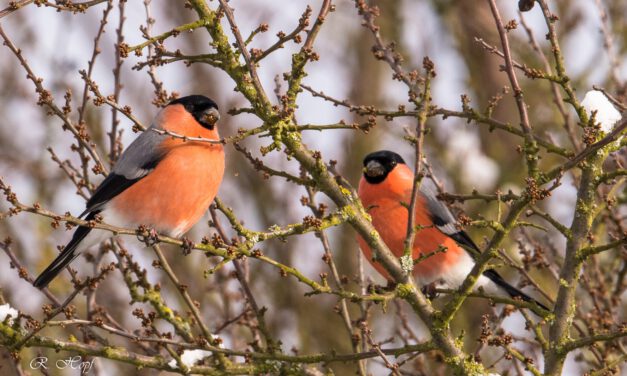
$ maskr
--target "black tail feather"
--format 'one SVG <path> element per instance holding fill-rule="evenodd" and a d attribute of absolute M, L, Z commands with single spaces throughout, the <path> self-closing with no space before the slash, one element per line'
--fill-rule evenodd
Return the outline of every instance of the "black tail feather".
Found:
<path fill-rule="evenodd" d="M 534 303 L 546 311 L 550 311 L 550 309 L 536 300 L 526 294 L 520 290 L 506 282 L 495 270 L 490 269 L 482 273 L 502 289 L 503 289 L 513 298 L 519 297 L 524 301 Z"/>
<path fill-rule="evenodd" d="M 32 284 L 39 289 L 46 287 L 58 274 L 62 272 L 64 268 L 74 260 L 80 253 L 76 253 L 76 249 L 83 239 L 88 235 L 92 228 L 81 226 L 79 226 L 74 233 L 71 240 L 65 247 L 61 253 L 36 279 Z M 95 213 L 91 213 L 85 220 L 90 220 L 94 218 Z"/>

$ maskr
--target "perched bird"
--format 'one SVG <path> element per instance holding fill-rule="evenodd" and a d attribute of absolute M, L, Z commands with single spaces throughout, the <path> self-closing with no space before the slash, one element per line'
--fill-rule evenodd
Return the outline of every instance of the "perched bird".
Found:
<path fill-rule="evenodd" d="M 165 131 L 182 136 L 219 140 L 216 124 L 220 117 L 216 103 L 205 96 L 193 95 L 174 100 L 159 112 L 149 129 L 143 132 L 122 154 L 111 172 L 98 187 L 87 203 L 86 209 L 79 217 L 89 220 L 95 219 L 97 215 L 101 216 L 104 223 L 127 228 L 135 228 L 140 225 L 149 226 L 157 231 L 176 238 L 185 233 L 204 215 L 217 193 L 223 177 L 225 167 L 224 150 L 221 144 L 177 138 L 153 130 Z M 83 250 L 112 236 L 111 232 L 79 226 L 75 231 L 71 240 L 59 255 L 33 283 L 38 288 L 43 288 L 63 270 Z"/>
<path fill-rule="evenodd" d="M 437 199 L 435 190 L 430 185 L 422 183 L 415 207 L 415 220 L 416 232 L 413 246 L 412 259 L 416 259 L 422 256 L 433 254 L 414 265 L 413 273 L 419 284 L 426 286 L 435 282 L 444 282 L 445 287 L 458 288 L 473 268 L 476 257 L 481 251 L 467 234 L 456 227 L 456 220 L 445 204 Z M 408 210 L 411 200 L 414 178 L 413 172 L 399 155 L 393 152 L 384 150 L 372 153 L 366 156 L 363 162 L 364 168 L 358 191 L 359 197 L 372 219 L 372 223 L 390 250 L 399 258 L 403 255 L 408 222 Z M 534 302 L 544 309 L 548 309 L 518 289 L 507 283 L 495 270 L 490 269 L 485 271 L 476 284 L 493 293 L 503 290 L 512 297 L 518 297 L 527 302 Z M 388 274 L 381 264 L 372 261 L 372 251 L 362 238 L 358 237 L 359 244 L 365 256 L 379 273 L 388 278 Z M 435 253 L 441 246 L 444 251 Z"/>

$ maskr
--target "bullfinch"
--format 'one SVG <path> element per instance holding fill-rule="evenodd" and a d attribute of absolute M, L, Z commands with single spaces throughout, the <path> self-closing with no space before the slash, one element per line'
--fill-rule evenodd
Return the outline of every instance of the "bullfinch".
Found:
<path fill-rule="evenodd" d="M 79 217 L 92 221 L 99 215 L 104 223 L 126 228 L 135 228 L 141 225 L 146 225 L 161 233 L 174 237 L 179 237 L 190 229 L 205 213 L 217 194 L 225 169 L 224 147 L 218 143 L 187 140 L 166 135 L 163 131 L 183 136 L 219 140 L 218 130 L 216 124 L 220 117 L 216 103 L 203 95 L 193 95 L 173 100 L 158 113 L 151 126 L 132 142 L 122 154 L 111 172 L 97 188 L 86 204 L 86 209 Z M 34 281 L 34 287 L 43 288 L 53 279 L 75 258 L 84 250 L 112 236 L 111 232 L 78 225 L 72 238 L 60 254 Z"/>
<path fill-rule="evenodd" d="M 426 286 L 435 282 L 442 282 L 446 287 L 455 288 L 461 285 L 474 266 L 475 258 L 481 251 L 467 234 L 457 228 L 455 218 L 445 204 L 437 198 L 434 188 L 430 185 L 422 183 L 415 206 L 415 220 L 416 232 L 413 246 L 412 259 L 432 254 L 414 265 L 413 274 L 419 284 Z M 390 151 L 384 150 L 368 154 L 363 161 L 364 168 L 358 191 L 362 203 L 372 218 L 372 223 L 390 250 L 398 257 L 403 256 L 408 222 L 408 209 L 411 201 L 414 179 L 413 171 L 408 167 L 400 155 Z M 495 270 L 489 269 L 480 276 L 476 284 L 491 293 L 505 292 L 512 297 L 517 297 L 528 302 L 534 302 L 544 309 L 549 309 L 505 281 Z M 365 256 L 377 271 L 387 277 L 387 273 L 380 263 L 374 262 L 372 251 L 362 238 L 358 237 L 360 247 Z"/>

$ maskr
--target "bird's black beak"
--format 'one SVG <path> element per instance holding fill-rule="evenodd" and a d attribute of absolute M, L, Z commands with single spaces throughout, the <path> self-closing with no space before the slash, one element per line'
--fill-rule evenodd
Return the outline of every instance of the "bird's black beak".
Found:
<path fill-rule="evenodd" d="M 372 160 L 367 163 L 365 168 L 364 169 L 364 174 L 369 177 L 374 178 L 384 176 L 386 173 L 385 168 L 382 164 L 375 160 Z"/>
<path fill-rule="evenodd" d="M 217 109 L 213 108 L 211 108 L 203 113 L 201 123 L 204 123 L 212 127 L 220 120 L 220 115 Z"/>

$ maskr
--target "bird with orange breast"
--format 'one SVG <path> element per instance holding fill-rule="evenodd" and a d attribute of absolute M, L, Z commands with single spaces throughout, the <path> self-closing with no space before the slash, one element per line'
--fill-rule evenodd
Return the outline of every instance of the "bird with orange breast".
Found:
<path fill-rule="evenodd" d="M 412 260 L 423 256 L 427 257 L 414 265 L 413 274 L 419 284 L 426 286 L 436 282 L 442 282 L 446 287 L 455 288 L 461 285 L 473 267 L 480 250 L 467 234 L 457 228 L 455 219 L 445 204 L 438 199 L 432 186 L 422 183 L 415 206 L 415 219 L 416 233 L 412 250 Z M 408 223 L 408 210 L 411 200 L 414 181 L 413 171 L 407 166 L 401 156 L 393 152 L 384 150 L 368 154 L 363 161 L 364 168 L 358 191 L 362 203 L 372 218 L 372 223 L 379 233 L 382 239 L 397 258 L 403 255 Z M 476 284 L 491 293 L 505 292 L 512 297 L 517 297 L 528 302 L 533 302 L 545 310 L 549 309 L 505 281 L 495 270 L 489 269 L 480 276 Z M 358 237 L 360 247 L 365 256 L 377 271 L 386 277 L 390 277 L 381 264 L 374 261 L 372 251 L 362 238 Z"/>
<path fill-rule="evenodd" d="M 190 229 L 206 212 L 216 195 L 223 178 L 225 167 L 224 149 L 221 144 L 173 137 L 165 132 L 182 136 L 219 141 L 216 123 L 220 117 L 216 103 L 203 95 L 193 95 L 174 100 L 159 112 L 150 127 L 139 136 L 122 154 L 111 172 L 98 187 L 87 203 L 86 209 L 79 217 L 93 221 L 98 214 L 103 222 L 117 227 L 132 228 L 145 225 L 161 233 L 174 237 L 179 237 Z M 38 288 L 44 288 L 74 259 L 84 250 L 112 236 L 111 232 L 78 225 L 72 238 L 59 255 L 37 278 L 33 284 Z"/>

